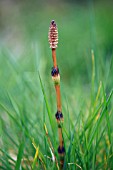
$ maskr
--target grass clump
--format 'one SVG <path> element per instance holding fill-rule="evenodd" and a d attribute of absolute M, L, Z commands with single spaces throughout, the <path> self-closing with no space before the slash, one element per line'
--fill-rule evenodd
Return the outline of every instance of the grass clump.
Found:
<path fill-rule="evenodd" d="M 35 78 L 32 82 L 28 80 L 25 76 L 21 77 L 16 75 L 18 74 L 10 61 L 9 65 L 14 69 L 9 71 L 11 75 L 12 71 L 15 76 L 16 85 L 17 86 L 13 85 L 12 94 L 9 90 L 8 92 L 3 89 L 0 101 L 1 117 L 0 139 L 1 145 L 0 151 L 1 155 L 0 160 L 0 168 L 3 169 L 37 169 L 58 169 L 59 165 L 58 164 L 59 160 L 57 151 L 58 145 L 57 131 L 57 127 L 55 124 L 54 115 L 51 110 L 49 97 L 46 93 L 44 85 L 42 79 L 38 72 L 32 73 Z M 64 139 L 66 151 L 65 157 L 64 168 L 65 169 L 111 169 L 113 165 L 113 152 L 112 115 L 112 89 L 106 96 L 105 88 L 103 82 L 100 82 L 97 92 L 96 92 L 94 84 L 95 84 L 94 54 L 93 54 L 92 61 L 92 78 L 91 95 L 90 99 L 85 99 L 86 101 L 82 101 L 82 105 L 78 114 L 76 114 L 76 107 L 71 114 L 70 109 L 71 111 L 72 107 L 69 101 L 63 97 L 64 101 L 64 105 L 63 109 L 65 114 L 65 120 L 64 125 L 62 130 L 64 135 Z M 37 105 L 38 100 L 42 103 L 41 106 Z M 19 94 L 16 98 L 15 92 Z M 27 73 L 29 77 L 32 74 Z M 39 74 L 39 79 L 37 78 L 38 74 Z M 86 100 L 90 103 L 87 104 Z M 36 89 L 38 84 L 38 90 Z"/>

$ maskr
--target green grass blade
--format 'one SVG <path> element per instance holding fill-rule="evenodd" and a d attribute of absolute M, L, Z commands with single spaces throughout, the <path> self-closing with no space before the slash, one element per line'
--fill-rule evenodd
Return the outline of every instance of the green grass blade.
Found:
<path fill-rule="evenodd" d="M 94 51 L 93 50 L 91 51 L 92 57 L 92 80 L 91 93 L 91 101 L 93 107 L 94 99 L 94 92 L 95 88 L 94 90 L 95 86 L 95 62 Z"/>
<path fill-rule="evenodd" d="M 0 162 L 6 167 L 6 170 L 12 170 L 9 164 L 9 162 L 7 162 L 2 158 L 0 158 Z"/>
<path fill-rule="evenodd" d="M 0 151 L 7 156 L 7 158 L 13 162 L 14 163 L 16 163 L 16 161 L 9 155 L 7 151 L 6 151 L 1 148 L 0 147 Z"/>
<path fill-rule="evenodd" d="M 53 121 L 52 121 L 50 108 L 48 102 L 45 92 L 42 81 L 39 73 L 39 78 L 41 86 L 41 87 L 43 94 L 46 105 L 47 110 L 48 114 L 51 127 L 53 133 L 53 137 L 55 133 L 54 132 L 54 128 Z"/>
<path fill-rule="evenodd" d="M 17 105 L 15 101 L 12 97 L 10 93 L 8 92 L 7 91 L 8 96 L 13 107 L 17 115 L 19 116 L 19 110 Z"/>
<path fill-rule="evenodd" d="M 36 164 L 39 152 L 39 147 L 38 147 L 34 149 L 36 149 L 36 150 L 35 154 L 32 165 L 32 170 L 35 170 L 36 166 Z"/>
<path fill-rule="evenodd" d="M 92 123 L 96 117 L 97 115 L 97 114 L 101 108 L 103 104 L 104 103 L 100 104 L 96 110 L 94 111 L 93 115 L 90 120 L 86 121 L 85 128 L 84 126 L 85 131 L 89 128 L 91 128 L 89 127 L 93 124 Z"/>
<path fill-rule="evenodd" d="M 0 165 L 0 169 L 3 170 L 8 170 L 6 168 Z"/>
<path fill-rule="evenodd" d="M 1 103 L 0 104 L 0 105 L 7 113 L 12 120 L 20 127 L 21 127 L 21 126 L 17 119 L 13 116 L 12 115 L 10 111 Z"/>
<path fill-rule="evenodd" d="M 106 106 L 104 106 L 104 107 L 98 120 L 94 128 L 90 138 L 88 146 L 88 151 L 90 149 L 92 142 L 97 132 L 97 130 L 99 126 L 106 111 L 106 107 L 108 106 L 109 103 L 112 95 L 113 94 L 113 90 L 112 90 L 106 102 Z"/>
<path fill-rule="evenodd" d="M 24 149 L 25 144 L 23 140 L 22 144 L 21 142 L 19 148 L 18 152 L 16 165 L 15 170 L 20 170 L 22 157 L 23 157 Z"/>
<path fill-rule="evenodd" d="M 111 145 L 111 132 L 110 123 L 108 110 L 106 98 L 105 90 L 104 89 L 104 85 L 102 84 L 103 93 L 104 99 L 104 105 L 106 108 L 106 120 L 107 124 L 108 134 L 110 143 Z"/>

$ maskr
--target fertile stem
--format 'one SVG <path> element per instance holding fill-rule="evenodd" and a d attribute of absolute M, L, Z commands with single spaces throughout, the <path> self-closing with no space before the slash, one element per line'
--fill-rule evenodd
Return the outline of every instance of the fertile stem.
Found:
<path fill-rule="evenodd" d="M 52 52 L 53 64 L 54 68 L 57 68 L 57 64 L 56 55 L 56 48 L 55 50 L 53 47 Z"/>
<path fill-rule="evenodd" d="M 56 92 L 57 102 L 57 109 L 60 113 L 61 111 L 61 102 L 60 89 L 60 85 L 55 85 Z"/>
<path fill-rule="evenodd" d="M 53 66 L 51 73 L 52 77 L 52 78 L 54 82 L 56 93 L 57 107 L 57 111 L 55 115 L 57 121 L 58 127 L 59 143 L 58 151 L 60 158 L 60 168 L 61 170 L 63 169 L 64 161 L 65 152 L 63 136 L 62 131 L 63 116 L 62 112 L 61 103 L 60 86 L 60 77 L 59 70 L 57 65 L 56 54 L 56 50 L 58 42 L 58 32 L 56 24 L 54 20 L 52 20 L 50 25 L 48 38 L 49 38 L 50 47 L 52 50 Z"/>

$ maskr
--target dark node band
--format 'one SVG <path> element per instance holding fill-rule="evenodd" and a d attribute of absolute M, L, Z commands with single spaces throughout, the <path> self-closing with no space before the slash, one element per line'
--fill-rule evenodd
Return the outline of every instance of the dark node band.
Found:
<path fill-rule="evenodd" d="M 65 148 L 63 146 L 62 149 L 59 145 L 58 150 L 59 155 L 60 154 L 64 154 L 65 152 Z"/>
<path fill-rule="evenodd" d="M 57 113 L 55 115 L 56 119 L 60 121 L 60 119 L 64 118 L 63 117 L 63 116 L 62 112 L 57 111 Z"/>
<path fill-rule="evenodd" d="M 52 67 L 51 75 L 54 76 L 58 75 L 59 73 L 59 68 L 57 67 L 58 68 Z"/>

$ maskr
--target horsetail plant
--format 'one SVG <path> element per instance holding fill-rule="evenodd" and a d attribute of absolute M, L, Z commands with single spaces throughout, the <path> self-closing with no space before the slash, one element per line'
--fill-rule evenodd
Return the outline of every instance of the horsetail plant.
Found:
<path fill-rule="evenodd" d="M 52 53 L 53 65 L 51 73 L 52 79 L 53 80 L 56 92 L 57 107 L 57 111 L 55 115 L 58 126 L 58 130 L 59 142 L 58 153 L 60 157 L 60 169 L 63 169 L 64 163 L 65 152 L 64 143 L 63 135 L 62 130 L 63 119 L 62 108 L 61 102 L 60 85 L 60 75 L 58 65 L 57 67 L 56 51 L 57 46 L 58 42 L 58 31 L 57 26 L 54 20 L 52 20 L 50 24 L 48 36 L 49 41 L 50 45 L 51 50 L 52 48 Z"/>

